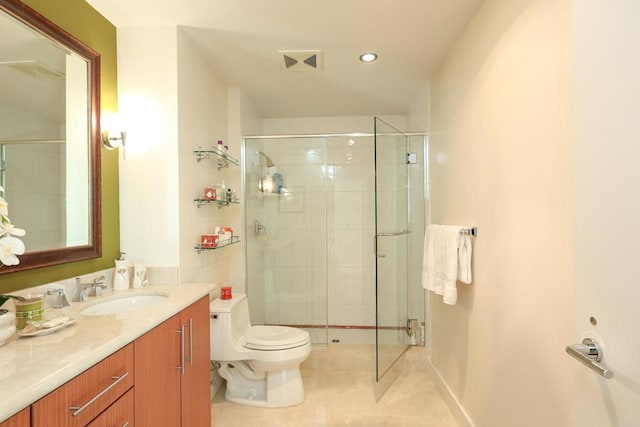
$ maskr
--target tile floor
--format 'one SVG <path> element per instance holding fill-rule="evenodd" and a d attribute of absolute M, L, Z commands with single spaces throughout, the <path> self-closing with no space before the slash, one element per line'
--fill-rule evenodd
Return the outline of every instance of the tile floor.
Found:
<path fill-rule="evenodd" d="M 212 427 L 290 426 L 294 427 L 352 426 L 459 427 L 426 369 L 426 351 L 422 349 L 410 350 L 405 356 L 404 366 L 400 376 L 385 394 L 379 402 L 375 402 L 373 387 L 373 373 L 371 363 L 372 352 L 349 349 L 332 350 L 314 347 L 310 359 L 301 366 L 305 390 L 305 403 L 294 407 L 274 409 L 257 408 L 237 405 L 224 400 L 224 386 L 214 397 L 212 405 Z"/>

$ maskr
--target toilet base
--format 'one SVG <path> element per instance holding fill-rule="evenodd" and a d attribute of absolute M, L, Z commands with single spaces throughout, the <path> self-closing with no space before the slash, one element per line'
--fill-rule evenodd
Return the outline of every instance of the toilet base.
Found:
<path fill-rule="evenodd" d="M 228 401 L 239 404 L 249 406 L 277 408 L 297 405 L 304 402 L 304 391 L 299 366 L 294 369 L 284 369 L 257 374 L 244 362 L 238 361 L 233 363 L 223 362 L 219 370 L 220 375 L 227 381 L 225 397 Z"/>

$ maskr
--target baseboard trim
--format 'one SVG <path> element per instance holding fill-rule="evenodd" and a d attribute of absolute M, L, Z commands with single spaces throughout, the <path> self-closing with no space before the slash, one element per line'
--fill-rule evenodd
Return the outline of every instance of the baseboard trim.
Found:
<path fill-rule="evenodd" d="M 433 364 L 430 358 L 427 358 L 427 368 L 443 398 L 461 427 L 475 427 L 473 422 L 447 384 L 438 370 Z"/>

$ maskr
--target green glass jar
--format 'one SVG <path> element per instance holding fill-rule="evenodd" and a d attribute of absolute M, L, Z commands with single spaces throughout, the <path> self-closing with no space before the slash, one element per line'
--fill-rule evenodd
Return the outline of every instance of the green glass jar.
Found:
<path fill-rule="evenodd" d="M 44 316 L 44 294 L 31 294 L 25 297 L 25 301 L 14 300 L 16 312 L 16 329 L 21 330 L 27 325 L 27 322 L 32 320 L 37 321 L 43 320 Z"/>

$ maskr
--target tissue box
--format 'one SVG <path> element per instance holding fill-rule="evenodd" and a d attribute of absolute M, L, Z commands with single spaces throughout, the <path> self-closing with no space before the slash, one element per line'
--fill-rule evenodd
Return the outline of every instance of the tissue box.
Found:
<path fill-rule="evenodd" d="M 204 198 L 207 200 L 216 200 L 217 198 L 217 192 L 216 188 L 205 188 L 204 193 Z"/>
<path fill-rule="evenodd" d="M 216 227 L 216 232 L 218 233 L 219 239 L 218 243 L 221 245 L 231 244 L 232 240 L 233 232 L 231 227 Z"/>
<path fill-rule="evenodd" d="M 216 248 L 218 244 L 219 240 L 219 236 L 216 234 L 202 234 L 201 237 L 200 246 L 203 248 Z"/>

